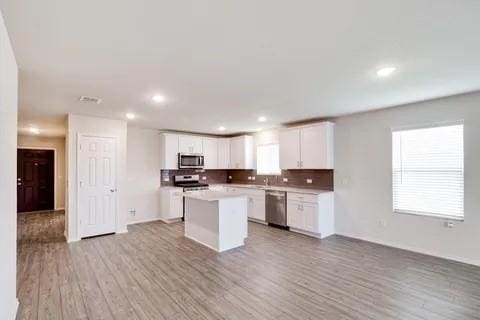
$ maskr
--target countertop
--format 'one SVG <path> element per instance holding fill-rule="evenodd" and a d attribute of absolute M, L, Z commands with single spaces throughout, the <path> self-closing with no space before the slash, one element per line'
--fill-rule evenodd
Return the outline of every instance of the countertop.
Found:
<path fill-rule="evenodd" d="M 210 201 L 217 201 L 222 200 L 242 197 L 246 197 L 246 195 L 236 192 L 229 192 L 209 190 L 202 190 L 198 191 L 195 191 L 185 192 L 184 195 L 185 198 L 190 198 L 199 200 Z"/>
<path fill-rule="evenodd" d="M 268 190 L 281 191 L 297 193 L 310 194 L 319 194 L 332 192 L 334 191 L 317 189 L 301 188 L 291 187 L 271 186 L 257 185 L 237 184 L 213 184 L 210 186 L 216 186 L 214 185 L 221 186 L 237 188 L 246 188 L 258 190 Z"/>

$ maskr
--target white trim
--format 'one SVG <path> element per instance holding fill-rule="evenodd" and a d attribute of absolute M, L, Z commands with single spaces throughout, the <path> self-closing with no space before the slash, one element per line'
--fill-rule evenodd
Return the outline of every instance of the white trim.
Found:
<path fill-rule="evenodd" d="M 115 232 L 115 234 L 123 234 L 128 233 L 128 229 L 126 228 Z"/>
<path fill-rule="evenodd" d="M 147 219 L 135 221 L 128 222 L 127 225 L 131 225 L 143 223 L 158 221 L 162 221 L 162 219 L 160 218 L 150 218 L 152 219 Z"/>
<path fill-rule="evenodd" d="M 255 223 L 266 225 L 267 225 L 269 224 L 265 221 L 249 217 L 248 216 L 248 221 Z"/>
<path fill-rule="evenodd" d="M 405 250 L 426 255 L 439 258 L 445 259 L 477 266 L 480 266 L 480 260 L 466 258 L 455 256 L 447 255 L 437 252 L 427 250 L 416 247 L 402 245 L 397 243 L 382 240 L 374 238 L 355 235 L 353 234 L 336 232 L 338 233 L 335 234 L 346 237 L 360 240 L 370 242 L 389 247 Z"/>
<path fill-rule="evenodd" d="M 464 222 L 465 219 L 464 216 L 459 216 L 447 215 L 424 212 L 414 211 L 402 210 L 398 210 L 398 209 L 393 211 L 393 213 L 398 214 L 403 214 L 407 215 L 420 216 L 444 220 L 449 221 L 454 220 L 452 221 Z"/>
<path fill-rule="evenodd" d="M 80 141 L 82 137 L 87 137 L 108 138 L 114 140 L 115 152 L 114 151 L 115 157 L 115 188 L 117 192 L 115 196 L 115 233 L 126 233 L 129 231 L 127 229 L 119 230 L 119 205 L 118 186 L 119 180 L 118 155 L 118 138 L 114 136 L 108 136 L 96 134 L 92 134 L 84 133 L 77 132 L 76 137 L 76 196 L 76 213 L 77 217 L 76 222 L 76 232 L 79 240 L 82 238 L 81 232 L 80 219 L 79 203 L 80 183 L 79 177 L 80 149 Z M 75 238 L 70 241 L 78 241 Z"/>
<path fill-rule="evenodd" d="M 442 121 L 436 122 L 427 122 L 410 125 L 399 126 L 391 127 L 392 134 L 394 132 L 413 130 L 428 129 L 430 128 L 443 127 L 459 125 L 464 125 L 464 119 L 459 119 L 461 120 Z"/>
<path fill-rule="evenodd" d="M 17 150 L 19 149 L 26 150 L 24 149 L 39 150 L 53 150 L 54 152 L 54 175 L 53 179 L 54 185 L 54 197 L 53 210 L 58 210 L 57 207 L 57 181 L 56 183 L 58 171 L 57 170 L 57 149 L 53 147 L 37 147 L 21 146 L 17 146 Z"/>

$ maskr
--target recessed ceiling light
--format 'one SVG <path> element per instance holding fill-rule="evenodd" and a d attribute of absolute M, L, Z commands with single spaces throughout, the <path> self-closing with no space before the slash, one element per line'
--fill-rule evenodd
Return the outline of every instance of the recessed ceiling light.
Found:
<path fill-rule="evenodd" d="M 135 114 L 131 113 L 126 113 L 126 115 L 125 115 L 127 119 L 131 119 L 129 120 L 135 119 L 136 115 L 135 117 Z"/>
<path fill-rule="evenodd" d="M 260 116 L 258 119 L 259 122 L 264 122 L 268 119 L 264 116 Z"/>
<path fill-rule="evenodd" d="M 396 67 L 385 67 L 377 70 L 377 76 L 380 77 L 385 77 L 389 76 L 396 71 Z"/>
<path fill-rule="evenodd" d="M 227 129 L 223 126 L 221 126 L 217 129 L 220 131 L 224 131 Z"/>
<path fill-rule="evenodd" d="M 30 133 L 35 134 L 39 134 L 40 132 L 41 131 L 37 128 L 35 127 L 31 127 L 28 129 Z"/>
<path fill-rule="evenodd" d="M 162 95 L 154 95 L 152 98 L 153 101 L 157 103 L 160 103 L 165 101 L 165 97 Z"/>

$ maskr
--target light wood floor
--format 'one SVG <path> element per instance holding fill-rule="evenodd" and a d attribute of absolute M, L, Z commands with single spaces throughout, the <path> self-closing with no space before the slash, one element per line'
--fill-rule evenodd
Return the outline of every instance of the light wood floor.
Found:
<path fill-rule="evenodd" d="M 249 237 L 246 247 L 219 254 L 183 237 L 183 223 L 167 225 L 157 222 L 129 226 L 129 233 L 94 238 L 67 245 L 63 239 L 64 217 L 61 213 L 37 214 L 19 215 L 18 234 L 18 296 L 21 301 L 17 319 L 276 319 L 469 319 L 480 319 L 480 268 L 337 236 L 320 240 L 252 223 L 249 224 Z"/>

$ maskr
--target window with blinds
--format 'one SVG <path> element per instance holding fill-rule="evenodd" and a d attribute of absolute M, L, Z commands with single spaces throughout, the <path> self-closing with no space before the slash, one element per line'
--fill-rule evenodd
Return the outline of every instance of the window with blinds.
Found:
<path fill-rule="evenodd" d="M 463 134 L 463 124 L 453 124 L 451 125 L 435 126 L 405 130 L 393 130 L 392 138 L 393 155 L 392 159 L 393 189 L 393 208 L 395 212 L 442 217 L 453 219 L 463 219 L 464 215 L 464 157 Z"/>
<path fill-rule="evenodd" d="M 268 144 L 266 145 L 259 145 L 257 148 L 257 173 L 263 175 L 280 175 L 281 171 L 279 163 L 279 144 Z"/>

